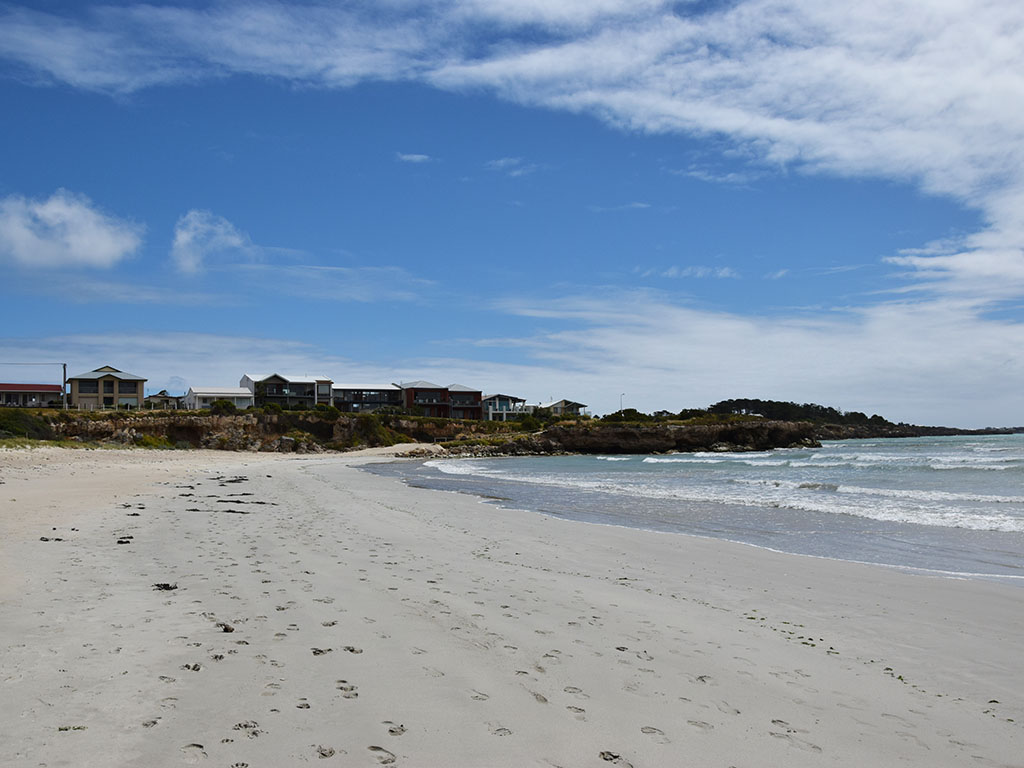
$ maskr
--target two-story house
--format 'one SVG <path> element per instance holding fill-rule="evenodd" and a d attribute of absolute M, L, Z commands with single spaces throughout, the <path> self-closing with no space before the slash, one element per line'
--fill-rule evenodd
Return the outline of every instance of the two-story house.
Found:
<path fill-rule="evenodd" d="M 377 411 L 383 408 L 390 408 L 399 409 L 403 407 L 402 390 L 394 385 L 361 385 L 347 384 L 332 387 L 332 404 L 344 413 L 367 413 Z"/>
<path fill-rule="evenodd" d="M 142 408 L 144 400 L 144 385 L 147 380 L 143 377 L 121 371 L 109 365 L 68 378 L 70 389 L 70 406 L 82 409 L 123 408 Z"/>
<path fill-rule="evenodd" d="M 505 394 L 492 394 L 482 397 L 482 403 L 484 418 L 491 421 L 505 421 L 514 420 L 523 416 L 526 412 L 524 408 L 525 399 Z"/>
<path fill-rule="evenodd" d="M 318 404 L 330 405 L 332 397 L 332 380 L 325 376 L 295 375 L 274 374 L 243 374 L 239 386 L 247 389 L 253 394 L 256 407 L 273 403 L 291 408 L 297 405 L 302 407 L 311 408 Z"/>

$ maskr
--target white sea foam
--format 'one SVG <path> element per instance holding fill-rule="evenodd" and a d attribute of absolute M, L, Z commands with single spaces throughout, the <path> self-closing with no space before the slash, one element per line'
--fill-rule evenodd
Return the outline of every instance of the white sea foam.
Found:
<path fill-rule="evenodd" d="M 707 452 L 638 457 L 610 456 L 487 460 L 433 460 L 425 465 L 445 474 L 561 489 L 570 508 L 591 506 L 634 519 L 712 519 L 719 506 L 780 511 L 765 513 L 800 526 L 815 521 L 828 527 L 827 519 L 847 516 L 883 522 L 1000 532 L 1024 533 L 1024 442 L 967 446 L 962 443 L 907 440 L 835 445 L 818 450 L 799 449 L 735 454 Z M 574 497 L 573 492 L 606 494 L 638 500 L 636 504 L 605 502 L 591 495 Z M 1004 470 L 984 479 L 975 470 Z M 599 462 L 621 462 L 614 470 L 601 468 Z"/>

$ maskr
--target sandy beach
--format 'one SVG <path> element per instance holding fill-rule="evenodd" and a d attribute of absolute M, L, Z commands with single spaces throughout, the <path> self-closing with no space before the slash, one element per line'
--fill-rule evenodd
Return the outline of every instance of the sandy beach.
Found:
<path fill-rule="evenodd" d="M 359 462 L 389 460 L 379 454 L 311 456 L 187 452 L 43 449 L 0 453 L 0 766 L 378 766 L 855 766 L 1024 766 L 1024 589 L 1006 584 L 953 579 L 785 554 L 720 541 L 571 522 L 530 512 L 504 510 L 468 496 L 412 488 L 356 469 Z"/>

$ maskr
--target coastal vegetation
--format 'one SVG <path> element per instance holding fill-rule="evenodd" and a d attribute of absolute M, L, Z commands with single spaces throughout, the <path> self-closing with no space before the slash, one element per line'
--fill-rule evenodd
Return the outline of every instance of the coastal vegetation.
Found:
<path fill-rule="evenodd" d="M 410 443 L 434 444 L 450 455 L 513 455 L 567 453 L 640 453 L 707 450 L 739 451 L 816 445 L 819 440 L 936 435 L 1007 433 L 1024 429 L 965 430 L 897 424 L 880 417 L 818 405 L 755 399 L 724 400 L 706 408 L 648 414 L 630 408 L 598 418 L 582 417 L 563 418 L 541 410 L 508 422 L 433 418 L 397 412 L 350 414 L 324 404 L 305 410 L 287 410 L 275 405 L 240 410 L 229 401 L 217 401 L 209 411 L 155 410 L 131 411 L 65 411 L 54 409 L 0 409 L 0 445 L 19 446 L 39 443 L 85 447 L 99 445 L 170 449 L 204 448 L 221 450 L 315 453 Z"/>

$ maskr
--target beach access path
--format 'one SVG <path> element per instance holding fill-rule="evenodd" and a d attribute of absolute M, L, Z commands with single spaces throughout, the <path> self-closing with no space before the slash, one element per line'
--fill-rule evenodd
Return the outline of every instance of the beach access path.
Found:
<path fill-rule="evenodd" d="M 784 554 L 726 542 L 581 523 L 499 507 L 468 496 L 413 488 L 354 467 L 383 453 L 312 456 L 45 448 L 0 452 L 0 766 L 292 766 L 668 766 L 1022 766 L 1024 756 L 1024 588 L 992 582 L 960 580 Z"/>

